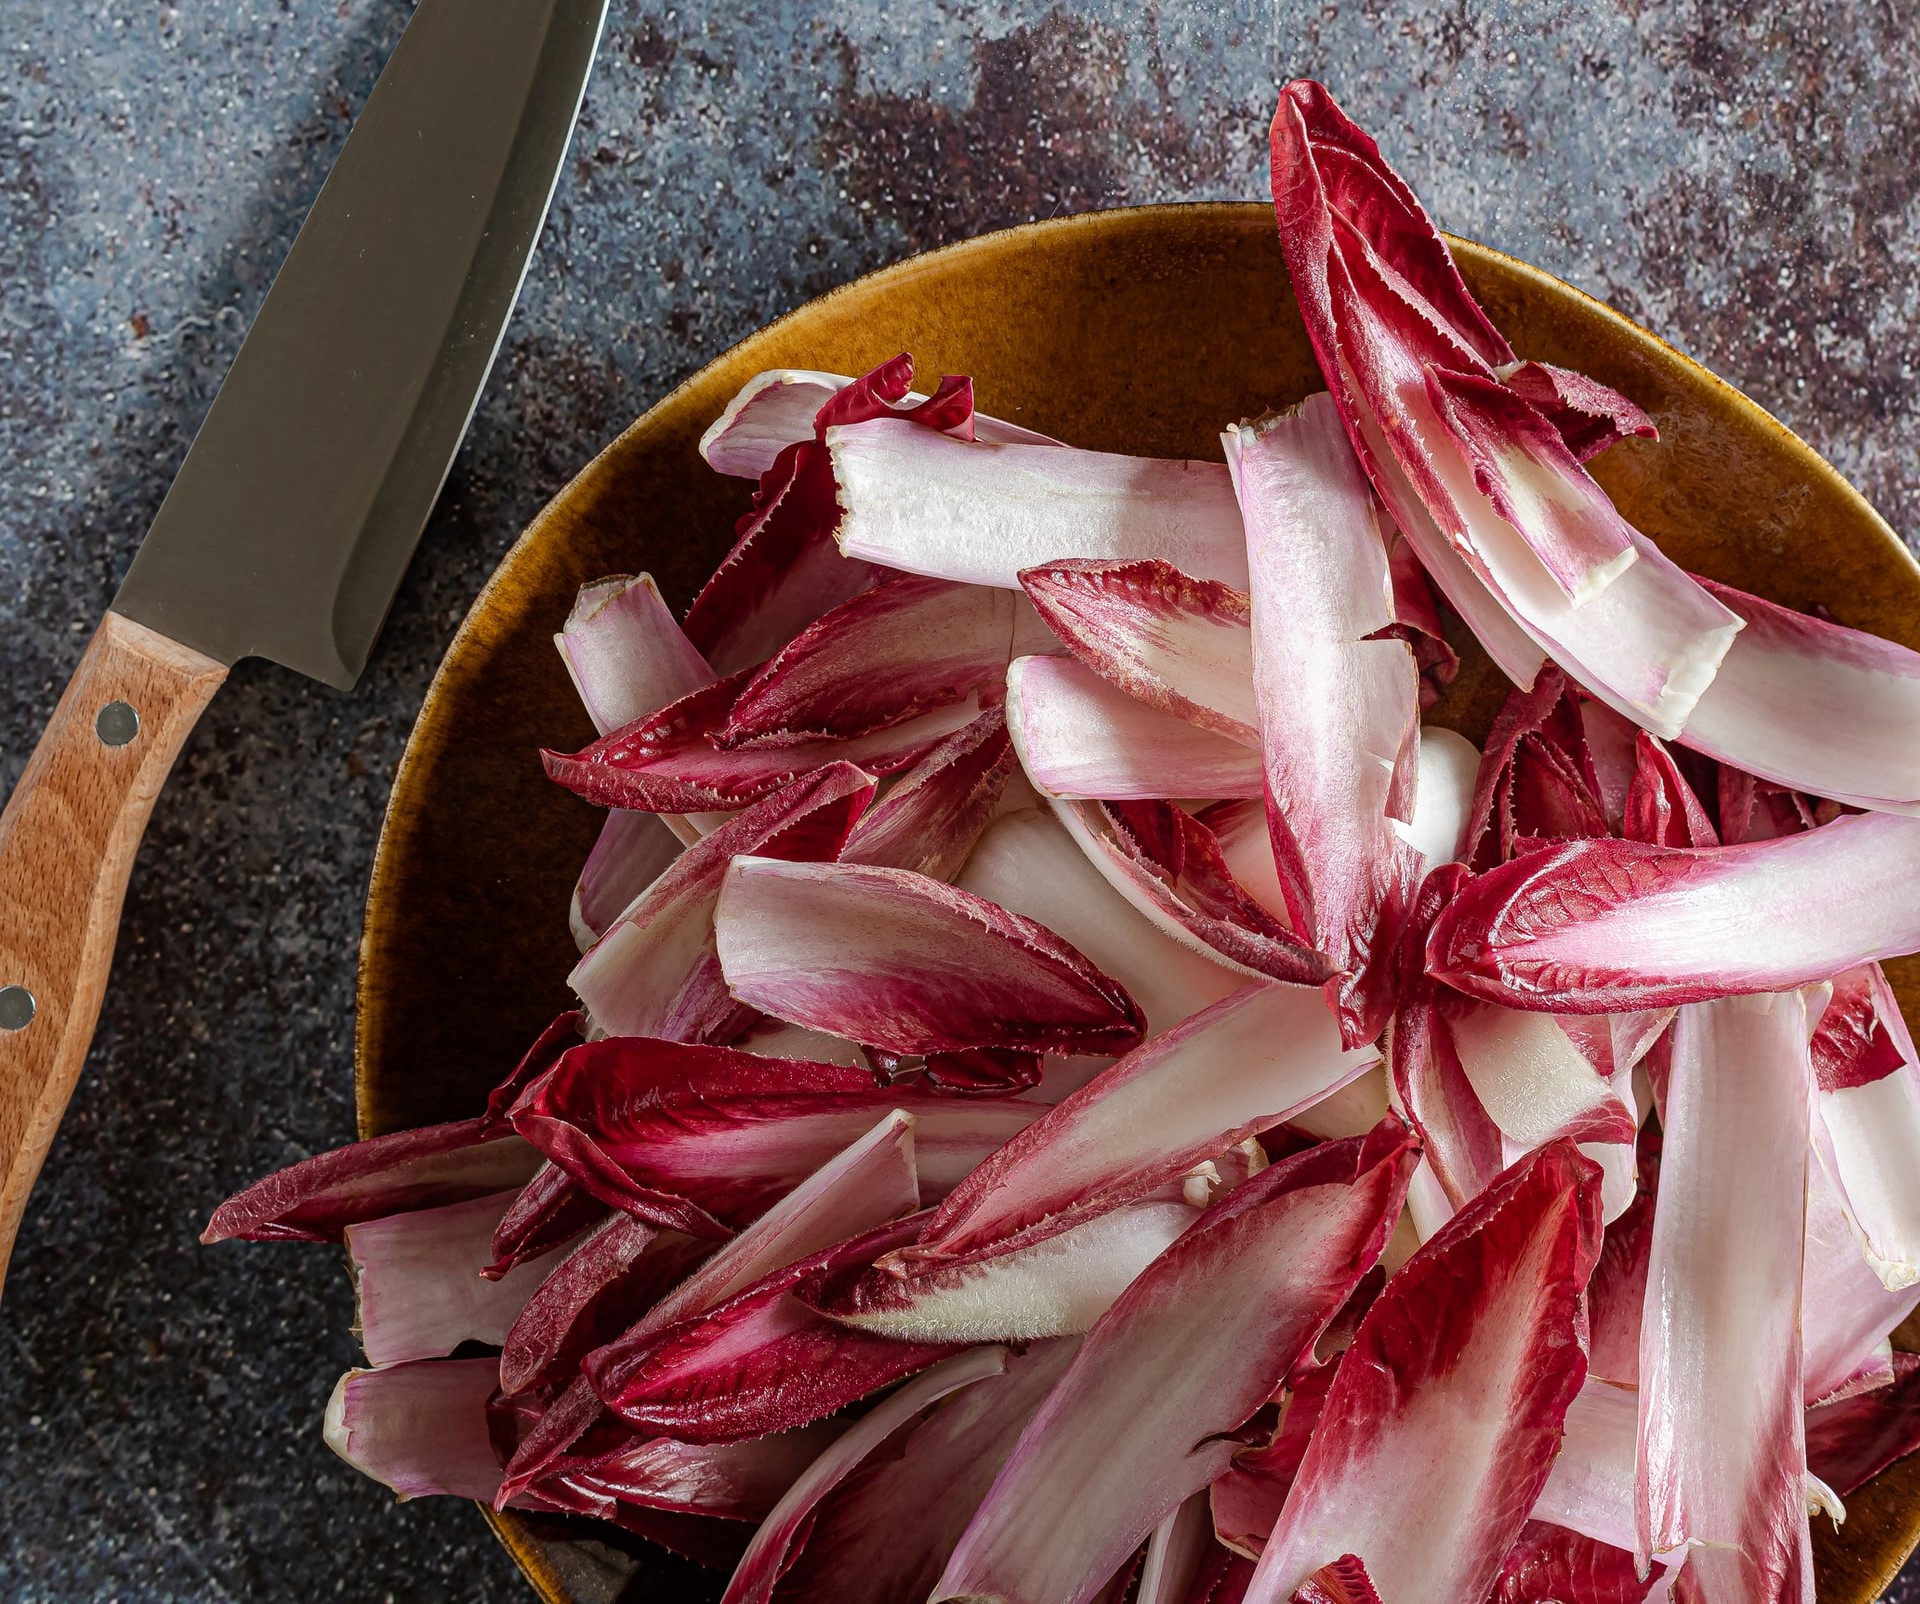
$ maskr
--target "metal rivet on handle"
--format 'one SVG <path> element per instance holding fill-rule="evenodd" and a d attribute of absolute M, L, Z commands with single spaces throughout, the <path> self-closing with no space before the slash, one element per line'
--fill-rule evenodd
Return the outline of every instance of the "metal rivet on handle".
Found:
<path fill-rule="evenodd" d="M 124 701 L 115 701 L 102 706 L 96 718 L 96 732 L 100 740 L 109 747 L 125 747 L 137 737 L 140 727 L 139 715 L 133 707 Z"/>
<path fill-rule="evenodd" d="M 15 1032 L 25 1029 L 31 1022 L 36 1012 L 36 1001 L 32 993 L 23 986 L 11 985 L 0 989 L 0 1031 Z"/>

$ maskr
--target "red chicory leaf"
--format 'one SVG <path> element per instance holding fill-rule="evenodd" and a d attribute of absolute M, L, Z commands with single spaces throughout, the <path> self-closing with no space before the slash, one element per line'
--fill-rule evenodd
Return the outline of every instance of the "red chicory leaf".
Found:
<path fill-rule="evenodd" d="M 1086 857 L 1051 811 L 1017 809 L 992 822 L 955 883 L 995 904 L 1036 921 L 1069 942 L 1124 987 L 1140 1005 L 1152 1036 L 1244 987 L 1245 973 L 1174 939 L 1116 891 Z M 1057 1083 L 1061 1069 L 1057 1060 L 1049 1078 Z M 1257 820 L 1262 841 L 1265 822 Z"/>
<path fill-rule="evenodd" d="M 569 914 L 570 925 L 581 952 L 588 950 L 630 904 L 663 874 L 682 850 L 683 843 L 666 821 L 669 816 L 619 809 L 609 811 L 577 881 Z"/>
<path fill-rule="evenodd" d="M 718 1240 L 757 1218 L 894 1108 L 915 1115 L 915 1159 L 924 1198 L 940 1197 L 999 1145 L 1045 1111 L 1035 1104 L 947 1097 L 906 1086 L 880 1087 L 865 1069 L 641 1038 L 613 1037 L 572 1050 L 515 1111 L 515 1124 L 606 1203 L 667 1228 Z"/>
<path fill-rule="evenodd" d="M 1002 1147 L 956 1187 L 934 1215 L 911 1258 L 930 1262 L 1036 1240 L 1153 1191 L 1211 1157 L 1285 1120 L 1360 1074 L 1376 1060 L 1372 1052 L 1345 1050 L 1317 994 L 1308 988 L 1256 983 L 1149 1041 L 1072 1094 Z"/>
<path fill-rule="evenodd" d="M 1716 996 L 1787 989 L 1822 979 L 1863 962 L 1920 949 L 1920 910 L 1903 891 L 1920 869 L 1920 820 L 1869 813 L 1849 816 L 1800 835 L 1724 848 L 1677 848 L 1608 840 L 1582 841 L 1538 852 L 1497 868 L 1470 883 L 1441 915 L 1428 942 L 1428 964 L 1435 977 L 1463 991 L 1512 1006 L 1591 1014 L 1678 1004 Z"/>
<path fill-rule="evenodd" d="M 597 1454 L 564 1457 L 527 1492 L 547 1507 L 623 1524 L 628 1509 L 676 1512 L 717 1520 L 752 1521 L 761 1519 L 837 1435 L 832 1425 L 818 1425 L 742 1442 L 706 1445 L 638 1435 L 617 1447 Z"/>
<path fill-rule="evenodd" d="M 362 1473 L 389 1487 L 403 1500 L 419 1496 L 450 1495 L 492 1502 L 499 1488 L 502 1474 L 489 1435 L 486 1406 L 497 1376 L 492 1358 L 424 1360 L 377 1369 L 350 1371 L 340 1379 L 326 1407 L 324 1433 L 327 1445 Z"/>
<path fill-rule="evenodd" d="M 1547 1476 L 1565 1414 L 1587 1367 L 1579 1341 L 1581 1299 L 1600 1242 L 1599 1173 L 1569 1142 L 1555 1142 L 1525 1158 L 1452 1218 L 1387 1284 L 1346 1352 L 1282 1515 L 1262 1555 L 1248 1599 L 1263 1604 L 1285 1597 L 1313 1570 L 1346 1552 L 1359 1555 L 1387 1600 L 1484 1599 Z"/>
<path fill-rule="evenodd" d="M 962 442 L 906 422 L 885 419 L 829 429 L 825 435 L 843 515 L 837 535 L 845 556 L 931 577 L 1017 590 L 1020 571 L 1065 558 L 1100 559 L 1160 558 L 1191 575 L 1245 587 L 1246 567 L 1238 513 L 1220 463 L 1133 457 L 1066 447 Z"/>
<path fill-rule="evenodd" d="M 874 779 L 850 763 L 836 763 L 792 782 L 748 809 L 681 854 L 669 870 L 635 901 L 576 966 L 568 981 L 603 1030 L 620 1035 L 720 1041 L 738 1033 L 742 1012 L 727 989 L 715 950 L 712 920 L 729 864 L 736 855 L 830 859 L 837 854 L 874 793 Z"/>
<path fill-rule="evenodd" d="M 1431 574 L 1515 683 L 1530 684 L 1542 646 L 1592 688 L 1666 737 L 1678 732 L 1740 623 L 1636 533 L 1630 547 L 1638 555 L 1594 596 L 1588 592 L 1620 559 L 1618 527 L 1580 526 L 1574 544 L 1542 510 L 1590 496 L 1572 459 L 1542 467 L 1558 438 L 1543 428 L 1524 469 L 1508 456 L 1520 442 L 1473 462 L 1461 437 L 1436 410 L 1426 388 L 1429 370 L 1466 374 L 1492 385 L 1488 349 L 1476 337 L 1490 327 L 1458 283 L 1444 244 L 1372 143 L 1315 83 L 1295 83 L 1284 90 L 1272 130 L 1274 192 L 1283 248 L 1312 343 L 1369 475 Z M 1473 478 L 1496 475 L 1518 524 L 1505 520 Z M 1540 415 L 1513 397 L 1511 429 L 1535 432 Z M 1563 583 L 1587 598 L 1576 605 Z"/>
<path fill-rule="evenodd" d="M 1030 781 L 1046 796 L 1128 799 L 1152 797 L 1233 798 L 1259 794 L 1261 783 L 1260 755 L 1254 748 L 1154 707 L 1121 691 L 1076 659 L 1056 657 L 1017 658 L 1008 669 L 1006 712 L 1011 736 Z"/>
<path fill-rule="evenodd" d="M 1809 1410 L 1804 1423 L 1808 1469 L 1842 1497 L 1849 1496 L 1891 1464 L 1920 1448 L 1920 1355 L 1898 1352 L 1891 1357 L 1895 1380 L 1889 1386 Z"/>
<path fill-rule="evenodd" d="M 1914 1176 L 1920 1172 L 1920 1061 L 1897 1000 L 1878 963 L 1852 968 L 1834 979 L 1832 995 L 1809 1046 L 1818 1089 L 1816 1140 L 1840 1187 L 1869 1264 L 1891 1291 L 1920 1283 L 1920 1200 L 1915 1197 Z"/>
<path fill-rule="evenodd" d="M 1392 826 L 1412 820 L 1419 759 L 1417 669 L 1405 642 L 1375 637 L 1393 621 L 1386 551 L 1373 499 L 1329 397 L 1317 396 L 1293 413 L 1231 430 L 1222 438 L 1246 525 L 1252 585 L 1253 663 L 1269 827 L 1291 928 L 1335 965 L 1341 977 L 1328 987 L 1349 1046 L 1377 1037 L 1392 1006 L 1391 985 L 1399 932 L 1420 868 L 1417 855 Z"/>
<path fill-rule="evenodd" d="M 1092 802 L 1054 801 L 1051 809 L 1109 884 L 1167 935 L 1219 961 L 1240 967 L 1249 977 L 1317 985 L 1330 979 L 1335 968 L 1325 955 L 1303 944 L 1288 928 L 1238 887 L 1210 830 L 1170 802 L 1135 802 L 1136 819 L 1153 808 L 1162 830 L 1177 832 L 1178 844 L 1158 862 L 1110 806 Z"/>
<path fill-rule="evenodd" d="M 1194 1222 L 1201 1210 L 1185 1202 L 1153 1200 L 1122 1205 L 1026 1243 L 969 1257 L 953 1264 L 902 1262 L 896 1253 L 887 1263 L 819 1277 L 796 1289 L 796 1295 L 811 1308 L 852 1329 L 900 1341 L 931 1342 L 1025 1341 L 1084 1333 L 1152 1262 Z"/>
<path fill-rule="evenodd" d="M 742 856 L 730 866 L 715 917 L 715 940 L 728 985 L 738 1000 L 780 1018 L 898 1053 L 952 1052 L 983 1046 L 1050 1053 L 1123 1051 L 1141 1039 L 1145 1019 L 1122 987 L 1045 927 L 965 891 L 908 871 L 856 864 L 801 864 Z"/>
<path fill-rule="evenodd" d="M 602 737 L 714 682 L 715 674 L 671 614 L 650 575 L 614 577 L 583 587 L 564 629 L 553 638 L 595 728 Z"/>
<path fill-rule="evenodd" d="M 711 1307 L 691 1311 L 670 1324 L 655 1316 L 584 1358 L 583 1373 L 604 1404 L 632 1426 L 694 1442 L 735 1441 L 815 1421 L 956 1351 L 953 1344 L 897 1341 L 851 1330 L 818 1315 L 793 1295 L 796 1288 L 821 1274 L 864 1263 L 911 1238 L 921 1222 L 918 1216 L 882 1225 L 772 1270 Z"/>
<path fill-rule="evenodd" d="M 760 478 L 785 447 L 816 436 L 821 427 L 901 412 L 929 426 L 957 432 L 960 438 L 1039 444 L 1058 443 L 1022 426 L 971 412 L 971 380 L 943 379 L 938 397 L 930 398 L 910 390 L 913 362 L 904 353 L 877 367 L 861 379 L 817 371 L 784 369 L 763 372 L 748 381 L 702 438 L 700 452 L 717 472 L 749 478 Z"/>
<path fill-rule="evenodd" d="M 1028 1419 L 1054 1386 L 1079 1344 L 1071 1337 L 1031 1345 L 1007 1356 L 1004 1376 L 989 1375 L 945 1398 L 874 1448 L 815 1505 L 800 1551 L 789 1555 L 777 1596 L 794 1604 L 886 1604 L 926 1598 L 936 1583 L 947 1555 L 1014 1446 Z"/>
<path fill-rule="evenodd" d="M 742 670 L 572 754 L 542 753 L 547 774 L 562 786 L 598 806 L 664 813 L 691 813 L 742 808 L 826 766 L 858 764 L 877 776 L 907 767 L 980 712 L 974 697 L 857 738 L 725 751 L 714 745 L 735 699 L 750 677 Z"/>
<path fill-rule="evenodd" d="M 498 1279 L 520 1265 L 570 1241 L 605 1218 L 608 1206 L 576 1183 L 563 1169 L 546 1161 L 526 1183 L 495 1229 L 492 1244 L 493 1262 L 480 1272 L 489 1279 Z"/>
<path fill-rule="evenodd" d="M 930 1406 L 952 1393 L 1002 1375 L 1009 1365 L 1006 1349 L 985 1346 L 959 1355 L 912 1381 L 864 1416 L 803 1473 L 756 1533 L 726 1591 L 721 1604 L 769 1604 L 777 1585 L 812 1529 L 820 1504 L 871 1456 Z"/>
<path fill-rule="evenodd" d="M 1663 1574 L 1663 1567 L 1655 1563 L 1646 1579 L 1639 1578 L 1632 1553 L 1541 1521 L 1529 1521 L 1504 1561 L 1489 1604 L 1642 1604 Z"/>
<path fill-rule="evenodd" d="M 337 1242 L 349 1224 L 485 1196 L 526 1181 L 538 1166 L 540 1156 L 518 1136 L 483 1119 L 472 1119 L 387 1134 L 310 1157 L 259 1180 L 218 1207 L 200 1237 L 204 1244 L 232 1239 Z"/>
<path fill-rule="evenodd" d="M 1348 1554 L 1329 1562 L 1302 1581 L 1292 1594 L 1288 1604 L 1381 1604 L 1380 1595 L 1374 1587 L 1363 1562 L 1356 1555 Z"/>
<path fill-rule="evenodd" d="M 1001 708 L 992 708 L 938 745 L 897 780 L 882 800 L 868 808 L 850 834 L 840 856 L 842 861 L 903 869 L 951 882 L 958 875 L 1000 804 L 1017 763 Z"/>
<path fill-rule="evenodd" d="M 579 1010 L 570 1010 L 559 1015 L 538 1037 L 512 1071 L 489 1094 L 485 1118 L 490 1128 L 506 1128 L 512 1108 L 529 1085 L 552 1068 L 562 1054 L 585 1040 L 586 1018 Z"/>
<path fill-rule="evenodd" d="M 764 664 L 745 685 L 713 740 L 722 749 L 790 746 L 867 736 L 998 686 L 1012 657 L 1058 650 L 1055 640 L 1024 597 L 999 590 L 901 574 L 881 581 L 818 619 Z"/>
<path fill-rule="evenodd" d="M 1018 577 L 1044 622 L 1077 658 L 1116 687 L 1155 708 L 1254 747 L 1259 738 L 1254 702 L 1250 597 L 1219 581 L 1198 581 L 1160 559 L 1107 562 L 1066 559 L 1025 570 Z"/>
<path fill-rule="evenodd" d="M 785 446 L 761 474 L 752 507 L 736 524 L 736 544 L 694 600 L 684 624 L 688 637 L 719 674 L 731 676 L 765 660 L 814 620 L 873 583 L 883 570 L 843 555 L 833 539 L 839 516 L 832 466 L 825 447 L 812 439 Z"/>
<path fill-rule="evenodd" d="M 1377 1258 L 1400 1211 L 1415 1149 L 1407 1128 L 1391 1120 L 1370 1136 L 1318 1147 L 1274 1166 L 1217 1202 L 1125 1292 L 1089 1333 L 1060 1383 L 1032 1420 L 949 1560 L 933 1599 L 1003 1598 L 1011 1604 L 1085 1604 L 1161 1519 L 1226 1468 L 1238 1446 L 1232 1435 L 1271 1395 Z"/>
<path fill-rule="evenodd" d="M 554 1266 L 555 1249 L 497 1278 L 484 1278 L 494 1230 L 517 1192 L 504 1193 L 349 1225 L 343 1234 L 355 1277 L 358 1328 L 369 1363 L 376 1367 L 451 1354 L 464 1341 L 501 1344 L 525 1304 Z"/>
<path fill-rule="evenodd" d="M 1920 653 L 1882 638 L 1786 608 L 1723 585 L 1702 581 L 1707 591 L 1745 623 L 1680 738 L 1690 747 L 1766 781 L 1866 808 L 1912 812 L 1920 803 L 1920 767 L 1911 734 L 1920 718 Z"/>
<path fill-rule="evenodd" d="M 648 1223 L 615 1212 L 551 1272 L 522 1308 L 502 1344 L 499 1379 L 503 1393 L 514 1394 L 569 1381 L 584 1353 L 605 1343 L 638 1321 L 713 1251 L 713 1242 L 660 1230 Z"/>
<path fill-rule="evenodd" d="M 1622 833 L 1628 839 L 1663 845 L 1690 847 L 1714 847 L 1721 841 L 1701 802 L 1670 753 L 1658 739 L 1642 729 L 1636 736 L 1636 768 L 1625 798 Z"/>
<path fill-rule="evenodd" d="M 1682 1008 L 1672 1028 L 1673 1050 L 1640 1350 L 1637 1556 L 1641 1562 L 1685 1548 L 1689 1586 L 1705 1604 L 1800 1599 L 1811 1563 L 1804 1498 L 1803 1353 L 1798 1308 L 1779 1291 L 1798 1282 L 1802 1265 L 1812 1093 L 1806 1009 L 1800 993 L 1723 999 Z"/>
<path fill-rule="evenodd" d="M 1646 412 L 1626 396 L 1586 375 L 1538 361 L 1528 361 L 1495 369 L 1507 389 L 1537 409 L 1560 435 L 1568 450 L 1582 463 L 1590 460 L 1615 444 L 1630 437 L 1657 439 L 1659 432 Z"/>

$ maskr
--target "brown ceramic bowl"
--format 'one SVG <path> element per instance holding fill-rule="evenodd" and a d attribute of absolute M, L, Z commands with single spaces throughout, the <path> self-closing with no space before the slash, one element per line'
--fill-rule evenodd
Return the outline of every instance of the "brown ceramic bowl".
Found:
<path fill-rule="evenodd" d="M 750 487 L 710 472 L 695 452 L 699 435 L 749 375 L 783 365 L 854 373 L 910 349 L 922 375 L 973 374 L 984 409 L 1089 447 L 1161 456 L 1215 457 L 1222 424 L 1296 401 L 1322 385 L 1285 277 L 1270 208 L 1250 203 L 1117 210 L 1035 224 L 950 247 L 873 274 L 792 313 L 708 365 L 623 433 L 538 516 L 473 606 L 428 695 L 397 776 L 370 890 L 358 992 L 357 1093 L 362 1135 L 473 1114 L 527 1041 L 566 1004 L 569 889 L 594 837 L 598 814 L 544 779 L 537 749 L 582 744 L 593 735 L 551 642 L 580 584 L 614 572 L 652 571 L 671 602 L 685 604 L 727 549 Z M 1659 443 L 1630 442 L 1605 453 L 1594 471 L 1628 517 L 1685 566 L 1798 608 L 1824 604 L 1838 620 L 1920 647 L 1920 568 L 1869 504 L 1805 444 L 1741 394 L 1604 305 L 1534 269 L 1476 244 L 1454 242 L 1465 277 L 1519 353 L 1592 373 L 1643 404 L 1660 426 Z M 664 1604 L 718 1597 L 720 1582 L 637 1541 L 582 1524 L 488 1515 L 542 1597 L 576 1604 L 639 1598 Z M 1851 1498 L 1843 1534 L 1816 1534 L 1822 1601 L 1869 1604 L 1920 1537 L 1920 1462 L 1907 1462 Z M 1460 637 L 1465 668 L 1438 717 L 1480 738 L 1502 691 L 1497 671 Z M 1920 1026 L 1920 969 L 1895 966 L 1908 1018 Z"/>

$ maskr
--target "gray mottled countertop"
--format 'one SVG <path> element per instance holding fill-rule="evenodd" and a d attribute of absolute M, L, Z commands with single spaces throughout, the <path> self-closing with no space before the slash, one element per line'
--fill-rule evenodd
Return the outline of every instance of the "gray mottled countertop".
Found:
<path fill-rule="evenodd" d="M 0 1595 L 16 1600 L 517 1599 L 525 1590 L 466 1505 L 396 1505 L 324 1452 L 317 1428 L 323 1398 L 352 1355 L 345 1276 L 326 1251 L 194 1245 L 208 1208 L 257 1173 L 350 1138 L 350 993 L 364 887 L 385 792 L 427 678 L 470 600 L 521 524 L 601 444 L 674 382 L 768 318 L 861 271 L 920 249 L 1029 218 L 1129 202 L 1264 194 L 1264 129 L 1278 81 L 1320 75 L 1374 132 L 1448 227 L 1512 251 L 1613 302 L 1741 385 L 1834 459 L 1909 539 L 1920 532 L 1920 40 L 1892 0 L 1567 3 L 936 0 L 765 0 L 756 6 L 616 0 L 579 133 L 517 320 L 380 651 L 358 691 L 343 697 L 261 664 L 243 664 L 188 747 L 141 857 L 98 1044 L 27 1217 L 0 1319 Z M 0 788 L 10 788 L 409 9 L 400 0 L 6 0 L 0 21 Z"/>

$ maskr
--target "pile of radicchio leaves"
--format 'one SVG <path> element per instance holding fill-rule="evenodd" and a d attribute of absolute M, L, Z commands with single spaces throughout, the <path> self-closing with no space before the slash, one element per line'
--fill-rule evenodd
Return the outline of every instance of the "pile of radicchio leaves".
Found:
<path fill-rule="evenodd" d="M 1920 1439 L 1920 1362 L 1888 1341 L 1920 1299 L 1920 1061 L 1877 960 L 1920 948 L 1920 654 L 1684 573 L 1623 519 L 1581 464 L 1650 422 L 1631 401 L 1583 375 L 1515 359 L 1410 191 L 1317 84 L 1285 90 L 1271 140 L 1284 257 L 1329 393 L 1224 434 L 1225 464 L 1085 452 L 976 413 L 968 380 L 916 396 L 904 356 L 859 379 L 783 370 L 750 382 L 702 443 L 713 468 L 760 481 L 735 549 L 679 625 L 646 578 L 591 586 L 558 641 L 602 739 L 546 763 L 555 781 L 611 812 L 576 893 L 578 1010 L 548 1029 L 477 1119 L 385 1136 L 296 1164 L 224 1204 L 206 1236 L 346 1241 L 368 1360 L 332 1396 L 327 1441 L 394 1490 L 601 1517 L 732 1573 L 727 1601 L 1043 1603 L 1810 1601 L 1809 1524 Z M 1454 671 L 1431 584 L 1515 684 L 1483 752 L 1421 720 Z"/>

